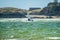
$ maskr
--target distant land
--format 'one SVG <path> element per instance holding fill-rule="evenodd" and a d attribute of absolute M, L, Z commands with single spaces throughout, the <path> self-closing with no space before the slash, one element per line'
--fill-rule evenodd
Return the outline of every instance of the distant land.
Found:
<path fill-rule="evenodd" d="M 42 8 L 29 8 L 29 10 L 21 9 L 16 8 L 12 7 L 10 7 L 0 8 L 0 18 L 26 18 L 26 16 L 29 12 L 30 16 L 31 14 L 33 18 L 60 18 L 60 3 L 58 2 L 52 2 L 48 3 L 48 5 L 46 7 Z M 35 15 L 37 16 L 34 16 Z"/>
<path fill-rule="evenodd" d="M 27 10 L 20 9 L 11 7 L 6 7 L 4 8 L 0 8 L 0 18 L 21 18 L 26 17 L 25 14 L 26 16 L 26 12 Z"/>

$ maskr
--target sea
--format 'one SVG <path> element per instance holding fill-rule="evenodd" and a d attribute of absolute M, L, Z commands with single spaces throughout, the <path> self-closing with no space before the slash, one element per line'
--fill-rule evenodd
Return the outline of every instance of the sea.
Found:
<path fill-rule="evenodd" d="M 0 18 L 0 40 L 60 40 L 60 19 L 31 19 L 34 21 L 28 21 L 28 19 L 26 18 Z"/>

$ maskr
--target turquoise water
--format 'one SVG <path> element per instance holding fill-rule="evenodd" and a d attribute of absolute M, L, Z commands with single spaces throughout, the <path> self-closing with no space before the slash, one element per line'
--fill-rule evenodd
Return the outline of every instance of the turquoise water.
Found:
<path fill-rule="evenodd" d="M 0 38 L 1 40 L 10 39 L 18 39 L 21 40 L 19 39 L 24 40 L 45 40 L 45 38 L 46 37 L 60 37 L 60 20 L 59 22 L 55 21 L 50 21 L 44 22 L 44 19 L 43 21 L 33 22 L 23 22 L 19 21 L 11 22 L 10 21 L 4 22 L 0 22 Z M 50 40 L 48 39 L 46 39 L 46 40 Z"/>

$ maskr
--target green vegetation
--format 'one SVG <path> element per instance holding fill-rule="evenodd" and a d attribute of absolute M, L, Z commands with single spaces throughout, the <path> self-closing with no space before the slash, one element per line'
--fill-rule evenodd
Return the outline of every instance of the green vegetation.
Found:
<path fill-rule="evenodd" d="M 23 9 L 20 9 L 12 7 L 7 7 L 3 8 L 0 8 L 0 14 L 12 14 L 16 13 L 17 14 L 18 13 L 26 15 L 27 10 Z"/>

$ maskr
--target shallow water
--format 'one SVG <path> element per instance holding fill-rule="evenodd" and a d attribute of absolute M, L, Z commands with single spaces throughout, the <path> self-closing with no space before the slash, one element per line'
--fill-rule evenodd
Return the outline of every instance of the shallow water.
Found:
<path fill-rule="evenodd" d="M 10 20 L 8 21 L 0 21 L 0 39 L 3 40 L 51 40 L 45 37 L 60 37 L 60 21 L 50 21 L 52 20 L 46 21 L 44 20 L 40 21 L 42 20 L 35 22 L 23 22 L 15 20 L 15 22 L 14 22 Z"/>

